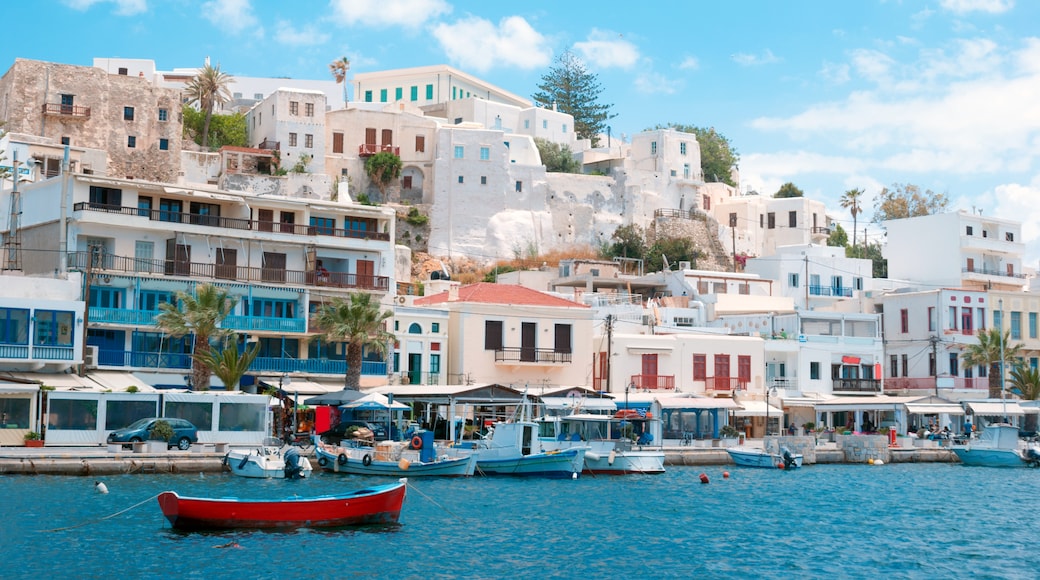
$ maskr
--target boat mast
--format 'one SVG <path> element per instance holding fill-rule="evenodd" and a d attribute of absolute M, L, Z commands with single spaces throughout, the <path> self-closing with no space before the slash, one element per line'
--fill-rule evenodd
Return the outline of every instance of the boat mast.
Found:
<path fill-rule="evenodd" d="M 1002 411 L 1003 415 L 1002 419 L 1004 423 L 1009 423 L 1006 410 L 1005 385 L 1005 380 L 1004 367 L 1005 363 L 1004 348 L 1005 336 L 1003 327 L 1004 323 L 1003 301 L 1002 298 L 998 300 L 998 307 L 1001 312 L 999 333 L 1000 332 L 999 342 L 1000 354 L 1000 383 L 1001 391 Z"/>

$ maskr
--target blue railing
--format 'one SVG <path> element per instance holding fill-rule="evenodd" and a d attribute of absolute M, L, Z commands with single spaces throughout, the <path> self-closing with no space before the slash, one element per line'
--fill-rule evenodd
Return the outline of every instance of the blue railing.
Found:
<path fill-rule="evenodd" d="M 33 346 L 32 351 L 33 358 L 43 360 L 51 360 L 70 361 L 75 359 L 75 353 L 73 347 L 69 346 Z"/>
<path fill-rule="evenodd" d="M 29 358 L 29 347 L 26 345 L 0 345 L 0 358 L 9 359 L 25 359 Z"/>
<path fill-rule="evenodd" d="M 853 290 L 850 288 L 832 287 L 817 285 L 809 285 L 809 294 L 815 296 L 831 296 L 851 298 Z"/>
<path fill-rule="evenodd" d="M 252 331 L 266 331 L 283 332 L 302 333 L 306 331 L 307 319 L 289 318 L 275 318 L 235 315 L 228 316 L 222 321 L 221 326 L 228 329 Z"/>
<path fill-rule="evenodd" d="M 134 310 L 113 308 L 89 307 L 89 318 L 91 323 L 99 323 L 120 324 L 138 326 L 149 326 L 154 325 L 154 319 L 160 311 Z"/>
<path fill-rule="evenodd" d="M 191 369 L 191 355 L 186 353 L 160 353 L 99 349 L 97 362 L 99 367 L 134 367 L 146 369 Z M 302 359 L 267 357 L 257 357 L 249 368 L 249 372 L 294 373 L 317 374 L 346 374 L 346 363 L 342 360 L 318 359 Z M 361 375 L 377 376 L 385 375 L 387 366 L 385 362 L 364 361 L 361 368 Z"/>

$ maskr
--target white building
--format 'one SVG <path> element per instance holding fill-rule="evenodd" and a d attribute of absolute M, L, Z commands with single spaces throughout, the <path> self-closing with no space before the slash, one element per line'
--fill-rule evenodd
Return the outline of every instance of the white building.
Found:
<path fill-rule="evenodd" d="M 834 308 L 836 302 L 861 296 L 863 292 L 871 290 L 872 272 L 872 260 L 845 257 L 845 248 L 813 245 L 781 246 L 772 256 L 748 259 L 744 271 L 775 281 L 774 289 L 777 295 L 792 298 L 798 310 L 813 310 Z"/>
<path fill-rule="evenodd" d="M 703 209 L 717 220 L 720 225 L 720 239 L 727 250 L 737 255 L 744 254 L 753 257 L 773 256 L 781 247 L 825 243 L 830 233 L 830 222 L 823 203 L 803 197 L 787 198 L 777 198 L 754 195 L 736 195 L 736 190 L 726 187 L 711 187 L 702 202 Z"/>
<path fill-rule="evenodd" d="M 255 105 L 245 114 L 250 143 L 258 148 L 278 151 L 280 168 L 301 173 L 324 172 L 324 162 L 326 151 L 325 109 L 326 97 L 324 93 L 313 91 L 279 89 Z"/>

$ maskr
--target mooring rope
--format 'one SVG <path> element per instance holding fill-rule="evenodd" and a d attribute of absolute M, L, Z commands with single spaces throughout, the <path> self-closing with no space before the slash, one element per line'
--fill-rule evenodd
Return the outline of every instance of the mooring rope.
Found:
<path fill-rule="evenodd" d="M 112 518 L 122 514 L 140 506 L 157 498 L 159 494 L 151 497 L 125 509 L 101 518 L 80 523 L 75 525 L 58 528 L 42 530 L 38 530 L 41 532 L 52 532 L 63 531 L 73 529 Z"/>
<path fill-rule="evenodd" d="M 459 519 L 463 519 L 459 515 L 439 504 L 435 501 L 429 496 L 414 486 L 410 482 L 406 482 L 407 487 L 412 490 L 421 495 L 436 506 L 453 516 Z"/>

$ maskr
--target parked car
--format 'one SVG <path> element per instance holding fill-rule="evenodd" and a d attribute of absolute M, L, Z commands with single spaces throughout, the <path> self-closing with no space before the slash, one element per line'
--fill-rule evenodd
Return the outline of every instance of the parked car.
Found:
<path fill-rule="evenodd" d="M 339 423 L 331 429 L 319 434 L 323 441 L 330 444 L 339 444 L 342 440 L 352 438 L 347 433 L 353 427 L 361 429 L 367 429 L 371 431 L 375 440 L 384 440 L 388 439 L 386 426 L 358 420 L 346 420 Z"/>
<path fill-rule="evenodd" d="M 192 423 L 186 420 L 177 418 L 153 418 L 141 418 L 126 427 L 112 431 L 106 440 L 110 443 L 131 442 L 139 442 L 148 440 L 150 432 L 156 421 L 162 420 L 167 422 L 173 430 L 173 435 L 168 442 L 168 446 L 175 446 L 182 450 L 188 450 L 191 444 L 198 442 L 198 430 Z"/>

